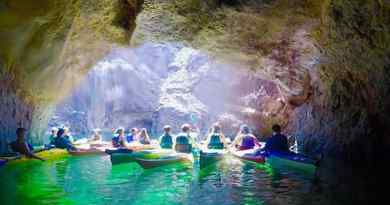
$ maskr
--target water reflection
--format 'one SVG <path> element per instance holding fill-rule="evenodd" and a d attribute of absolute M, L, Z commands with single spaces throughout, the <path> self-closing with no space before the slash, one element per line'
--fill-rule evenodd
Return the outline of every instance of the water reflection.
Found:
<path fill-rule="evenodd" d="M 268 164 L 263 165 L 246 163 L 234 158 L 228 158 L 200 170 L 197 163 L 191 166 L 172 165 L 154 169 L 144 170 L 135 163 L 123 164 L 111 166 L 108 156 L 97 156 L 95 157 L 72 157 L 49 163 L 27 163 L 14 166 L 8 166 L 0 170 L 0 180 L 2 204 L 120 204 L 200 204 L 204 205 L 213 204 L 223 205 L 238 204 L 290 204 L 294 205 L 307 204 L 326 204 L 330 201 L 323 199 L 325 195 L 311 188 L 313 184 L 310 177 L 289 170 L 277 169 Z"/>

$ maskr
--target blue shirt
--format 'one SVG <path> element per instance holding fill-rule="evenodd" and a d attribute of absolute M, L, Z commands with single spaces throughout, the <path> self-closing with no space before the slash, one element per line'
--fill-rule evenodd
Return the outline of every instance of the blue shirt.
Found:
<path fill-rule="evenodd" d="M 134 135 L 132 134 L 130 134 L 126 136 L 126 141 L 129 143 L 135 140 L 134 137 Z"/>
<path fill-rule="evenodd" d="M 270 152 L 274 151 L 281 152 L 289 152 L 289 148 L 288 144 L 287 137 L 279 133 L 275 133 L 277 134 L 273 134 L 267 141 L 264 150 Z"/>

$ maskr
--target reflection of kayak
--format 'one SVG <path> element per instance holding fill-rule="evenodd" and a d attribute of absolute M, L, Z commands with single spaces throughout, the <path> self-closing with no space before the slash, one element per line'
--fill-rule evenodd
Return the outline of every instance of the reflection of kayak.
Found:
<path fill-rule="evenodd" d="M 68 150 L 69 154 L 78 156 L 89 155 L 102 155 L 106 154 L 105 152 L 105 148 L 92 148 L 88 149 L 80 149 L 72 151 L 69 151 Z"/>
<path fill-rule="evenodd" d="M 290 168 L 296 170 L 302 171 L 310 174 L 314 174 L 316 169 L 316 161 L 308 157 L 298 154 L 292 152 L 290 153 L 284 153 L 272 152 L 267 154 L 266 159 L 267 163 L 269 163 L 272 165 L 276 166 L 281 165 L 281 166 Z"/>
<path fill-rule="evenodd" d="M 258 149 L 252 149 L 248 150 L 241 150 L 243 151 L 235 150 L 230 150 L 231 154 L 236 157 L 240 159 L 245 161 L 249 161 L 259 163 L 264 163 L 265 161 L 265 157 L 262 155 L 256 154 L 257 150 Z"/>
<path fill-rule="evenodd" d="M 220 161 L 224 157 L 227 152 L 226 150 L 220 149 L 204 149 L 200 151 L 200 156 L 199 161 L 201 169 L 202 168 L 217 162 L 218 161 Z"/>
<path fill-rule="evenodd" d="M 0 159 L 0 167 L 6 164 L 7 161 L 2 159 Z"/>
<path fill-rule="evenodd" d="M 34 154 L 46 160 L 54 160 L 62 158 L 68 156 L 68 152 L 66 150 L 62 149 L 54 148 L 54 149 L 39 151 L 41 152 L 37 152 Z M 37 161 L 36 159 L 28 158 L 22 155 L 18 155 L 16 156 L 8 157 L 8 158 L 4 160 L 8 160 L 7 164 L 11 164 L 29 161 L 31 160 L 33 161 Z M 0 159 L 5 159 L 2 157 L 0 157 Z"/>
<path fill-rule="evenodd" d="M 108 146 L 105 144 L 82 144 L 84 145 L 80 145 L 76 146 L 77 150 L 69 151 L 69 154 L 74 155 L 80 156 L 83 155 L 101 155 L 106 154 L 105 151 L 105 150 L 110 148 L 110 146 Z"/>
<path fill-rule="evenodd" d="M 158 149 L 147 150 L 135 151 L 127 149 L 119 149 L 115 150 L 106 150 L 106 151 L 110 156 L 110 157 L 112 164 L 116 164 L 133 162 L 137 158 L 143 158 L 148 159 L 159 158 L 161 154 L 166 153 L 164 152 L 169 152 L 168 150 L 164 150 Z"/>
<path fill-rule="evenodd" d="M 182 153 L 177 153 L 173 151 L 169 152 L 171 153 L 158 154 L 161 156 L 154 158 L 152 158 L 138 157 L 134 160 L 139 164 L 145 169 L 158 167 L 176 163 L 191 163 L 191 165 L 193 161 L 193 157 L 192 154 Z"/>

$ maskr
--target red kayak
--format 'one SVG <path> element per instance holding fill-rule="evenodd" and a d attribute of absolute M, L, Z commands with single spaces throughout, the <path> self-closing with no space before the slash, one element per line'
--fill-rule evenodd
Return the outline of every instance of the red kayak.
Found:
<path fill-rule="evenodd" d="M 258 149 L 256 147 L 255 149 L 243 150 L 239 150 L 231 149 L 230 152 L 232 155 L 242 160 L 247 161 L 258 163 L 264 163 L 265 161 L 265 157 L 262 155 L 256 154 L 256 153 Z"/>

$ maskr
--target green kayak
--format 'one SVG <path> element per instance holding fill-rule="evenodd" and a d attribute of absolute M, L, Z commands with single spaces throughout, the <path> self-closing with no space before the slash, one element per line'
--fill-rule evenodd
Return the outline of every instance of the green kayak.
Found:
<path fill-rule="evenodd" d="M 193 165 L 194 159 L 192 153 L 179 153 L 172 151 L 171 152 L 161 153 L 160 152 L 159 157 L 154 158 L 138 157 L 134 160 L 145 169 L 154 168 L 177 163 L 189 164 Z"/>
<path fill-rule="evenodd" d="M 171 151 L 169 150 L 156 149 L 152 149 L 150 150 L 135 151 L 121 152 L 113 152 L 109 153 L 112 165 L 113 164 L 130 163 L 135 161 L 136 158 L 155 159 L 160 157 L 162 153 L 169 152 Z"/>
<path fill-rule="evenodd" d="M 226 150 L 222 149 L 204 149 L 200 151 L 199 161 L 200 167 L 201 168 L 203 168 L 213 164 L 223 159 L 227 152 Z"/>

